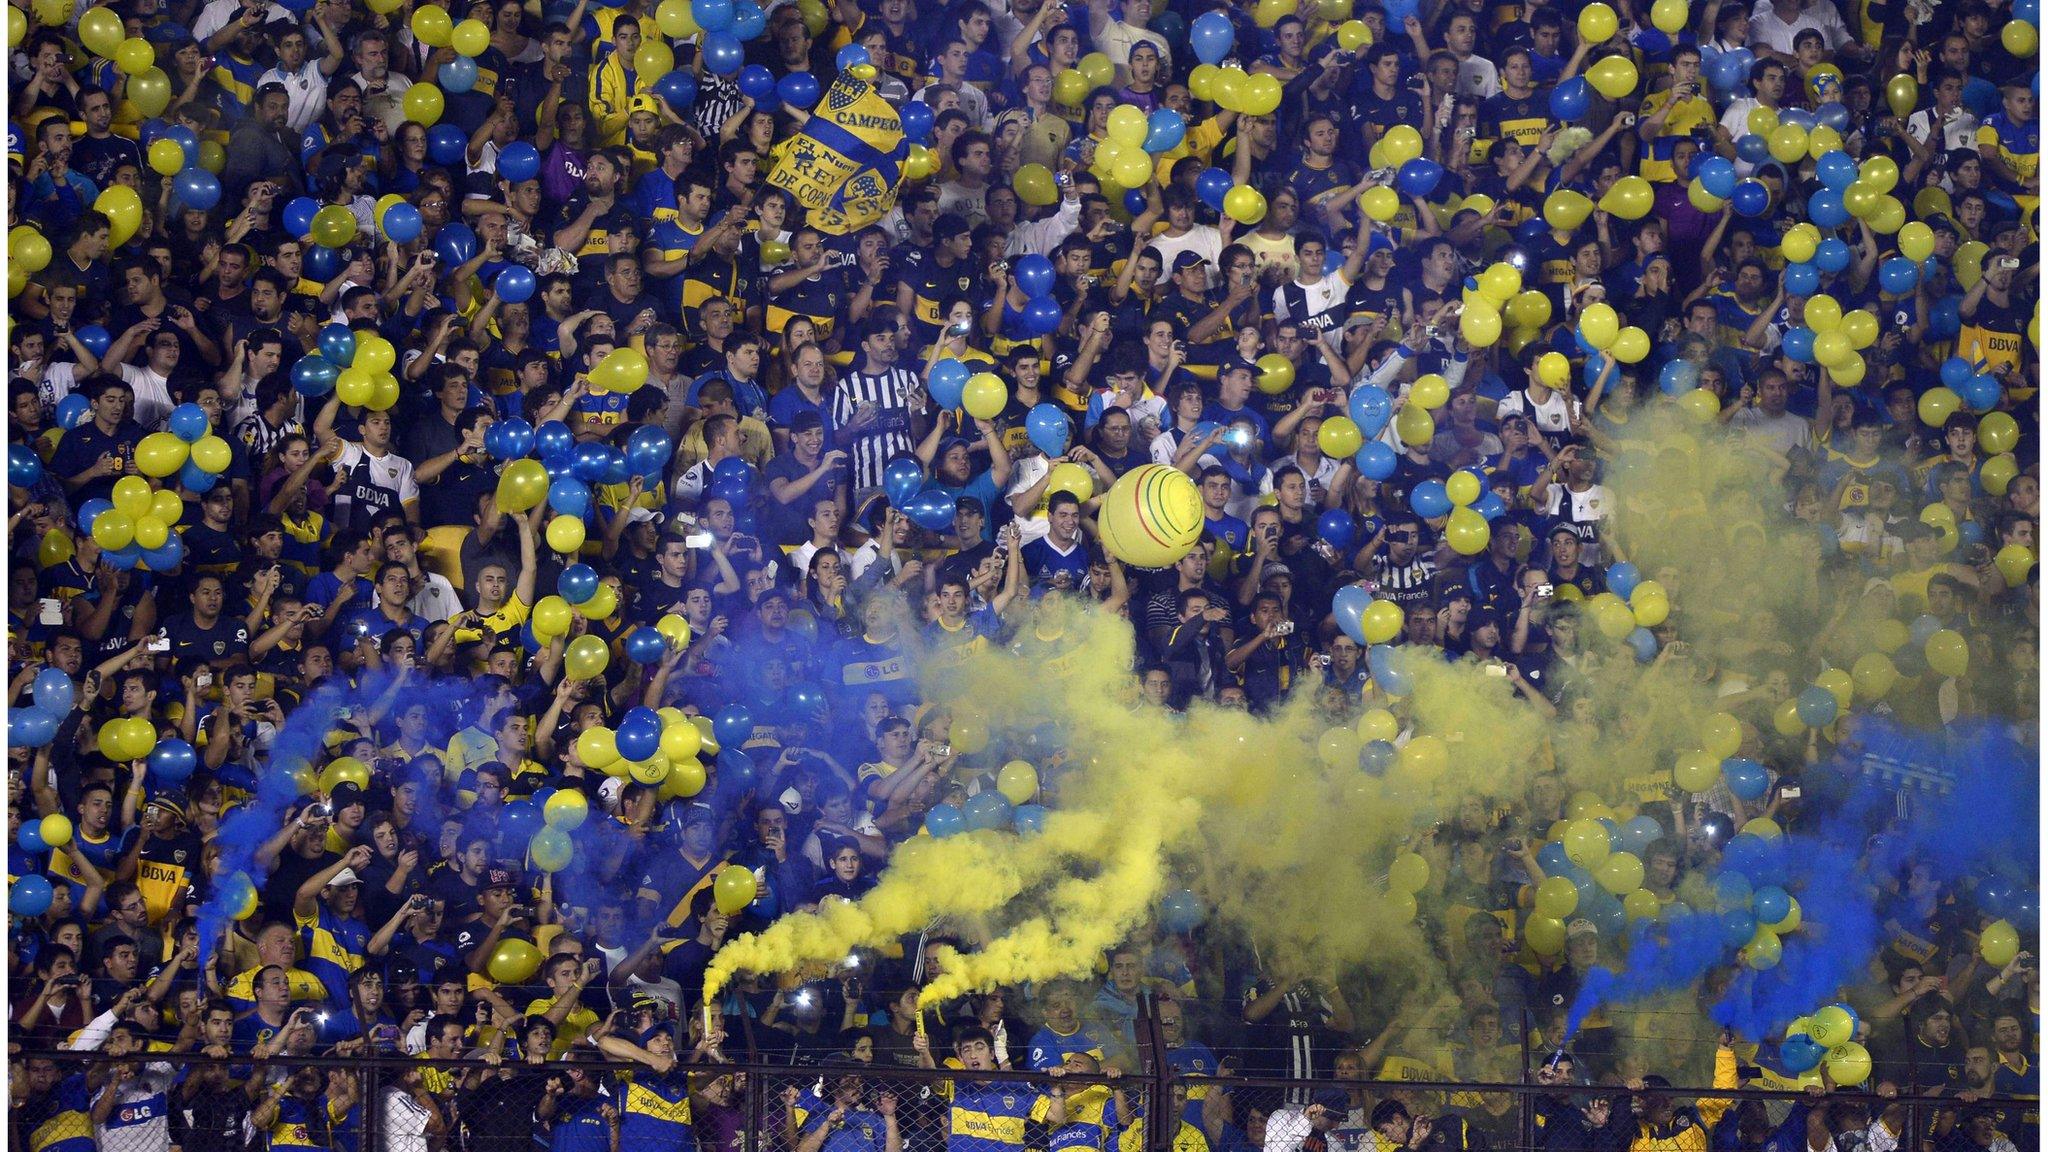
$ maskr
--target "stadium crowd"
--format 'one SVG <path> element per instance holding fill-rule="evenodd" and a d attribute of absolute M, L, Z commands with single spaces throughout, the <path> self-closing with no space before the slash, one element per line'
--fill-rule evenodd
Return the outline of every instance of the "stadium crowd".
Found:
<path fill-rule="evenodd" d="M 1561 948 L 1522 939 L 1539 846 L 1578 803 L 1553 770 L 1439 813 L 1424 904 L 1442 995 L 1382 997 L 1216 929 L 1164 924 L 1106 955 L 1100 980 L 1013 988 L 917 1013 L 925 940 L 700 998 L 721 941 L 873 886 L 899 846 L 994 790 L 998 759 L 919 680 L 976 651 L 1034 643 L 1018 620 L 1035 600 L 1072 597 L 1131 623 L 1131 708 L 1274 711 L 1303 694 L 1345 721 L 1386 699 L 1332 601 L 1360 584 L 1403 614 L 1393 646 L 1482 665 L 1560 727 L 1592 721 L 1588 685 L 1611 659 L 1696 666 L 1770 775 L 1761 795 L 1645 784 L 1627 802 L 1656 823 L 1642 886 L 1665 903 L 1751 817 L 1799 834 L 1828 811 L 1816 773 L 1841 731 L 1775 721 L 1839 652 L 1793 649 L 1762 619 L 1746 664 L 1696 657 L 1682 608 L 1617 650 L 1586 611 L 1619 561 L 1609 469 L 1621 438 L 1680 404 L 1735 445 L 1768 453 L 1822 602 L 1866 604 L 1963 635 L 1968 673 L 1904 675 L 1882 709 L 1925 730 L 1993 716 L 2033 741 L 2038 721 L 2038 137 L 2032 3 L 1790 0 L 1625 3 L 1606 38 L 1582 36 L 1578 0 L 1493 3 L 813 0 L 769 5 L 736 56 L 708 28 L 731 0 L 489 0 L 444 10 L 406 0 L 39 0 L 9 7 L 9 1052 L 13 1137 L 34 1152 L 355 1149 L 372 1106 L 390 1148 L 729 1151 L 746 1140 L 741 1060 L 819 1068 L 776 1085 L 771 1134 L 785 1152 L 1142 1147 L 1147 1116 L 1119 1086 L 1003 1081 L 1002 1069 L 1320 1078 L 1300 1097 L 1198 1087 L 1169 1101 L 1176 1152 L 1521 1147 L 1514 1098 L 1376 1086 L 1397 1079 L 1608 1086 L 1537 1102 L 1539 1148 L 2004 1151 L 2039 1139 L 2034 1112 L 1976 1101 L 2037 1094 L 2038 976 L 2029 951 L 1992 966 L 1976 942 L 1995 911 L 2034 931 L 2033 877 L 1955 885 L 1917 868 L 1867 877 L 1889 937 L 1849 1002 L 1880 1093 L 1940 1092 L 1956 1106 L 1916 1113 L 1827 1098 L 1791 1107 L 1634 1094 L 1643 1087 L 1801 1083 L 1685 1000 L 1648 1015 L 1597 1014 L 1552 1058 L 1579 986 L 1619 945 L 1606 925 L 1574 917 Z M 858 59 L 920 145 L 882 218 L 838 232 L 773 184 L 843 66 Z M 1887 157 L 1922 255 L 1860 215 L 1796 259 L 1783 251 L 1825 165 L 1738 148 L 1759 111 L 1829 129 L 1857 162 Z M 1206 525 L 1192 552 L 1165 569 L 1124 565 L 1098 542 L 1097 503 L 1121 475 L 1155 464 L 1197 484 Z M 593 762 L 591 733 L 641 706 L 705 718 L 697 778 L 649 782 Z M 261 795 L 274 744 L 323 690 L 336 700 L 298 794 L 253 844 L 218 834 Z M 1877 318 L 1857 383 L 1799 341 L 1819 260 L 1832 302 Z M 1127 188 L 1097 163 L 1123 108 L 1186 125 Z M 1365 386 L 1436 412 L 1429 437 L 1323 435 Z M 1521 277 L 1512 333 L 1475 343 L 1461 320 L 1481 271 L 1505 262 Z M 1478 476 L 1491 535 L 1464 555 L 1423 488 Z M 527 851 L 569 793 L 588 808 L 573 885 Z M 1230 60 L 1281 93 L 1260 115 L 1216 104 L 1216 13 Z M 381 1079 L 290 1062 L 311 1054 L 488 1060 Z M 1603 304 L 1648 340 L 1639 356 L 1602 356 L 1576 338 L 1577 319 Z M 985 416 L 938 402 L 961 365 L 1002 385 Z M 1767 190 L 1759 205 L 1688 192 L 1716 164 Z M 89 530 L 96 515 L 139 525 L 126 482 L 176 540 Z M 862 1071 L 942 1065 L 969 1073 L 931 1092 Z M 715 891 L 728 862 L 754 872 L 759 898 L 729 913 Z M 1632 85 L 1612 99 L 1582 81 L 1605 61 L 1626 61 Z M 1929 409 L 1959 356 L 1979 394 Z M 1420 137 L 1422 169 L 1374 149 L 1399 129 Z M 546 499 L 504 482 L 537 445 Z M 1575 221 L 1547 210 L 1561 191 L 1593 202 Z M 1624 212 L 1623 178 L 1653 195 Z"/>

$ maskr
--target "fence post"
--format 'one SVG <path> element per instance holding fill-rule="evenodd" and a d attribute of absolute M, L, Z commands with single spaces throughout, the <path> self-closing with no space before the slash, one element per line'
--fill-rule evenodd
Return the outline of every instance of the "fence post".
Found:
<path fill-rule="evenodd" d="M 765 1123 L 767 1085 L 762 1067 L 755 1063 L 750 1052 L 749 1062 L 751 1066 L 747 1074 L 747 1098 L 748 1122 L 745 1145 L 749 1152 L 758 1152 L 769 1145 L 763 1140 Z"/>
<path fill-rule="evenodd" d="M 1520 1139 L 1520 1148 L 1526 1152 L 1535 1148 L 1534 1120 L 1531 1093 L 1523 1092 L 1516 1095 L 1517 1122 Z M 1531 1015 L 1526 1005 L 1521 1009 L 1520 1046 L 1521 1081 L 1524 1085 L 1530 1083 L 1532 1078 L 1530 1037 L 1531 1033 Z"/>
<path fill-rule="evenodd" d="M 1139 999 L 1139 1015 L 1135 1032 L 1142 1039 L 1139 1048 L 1141 1055 L 1149 1049 L 1151 1066 L 1140 1070 L 1148 1072 L 1146 1090 L 1150 1097 L 1146 1107 L 1145 1152 L 1166 1152 L 1178 1131 L 1180 1120 L 1178 1115 L 1168 1117 L 1163 1114 L 1171 1102 L 1170 1086 L 1174 1072 L 1168 1062 L 1156 1015 L 1154 997 L 1142 993 Z"/>
<path fill-rule="evenodd" d="M 358 1139 L 360 1152 L 383 1152 L 382 1115 L 383 1107 L 379 1081 L 380 1063 L 370 1061 L 361 1066 L 362 1098 Z"/>

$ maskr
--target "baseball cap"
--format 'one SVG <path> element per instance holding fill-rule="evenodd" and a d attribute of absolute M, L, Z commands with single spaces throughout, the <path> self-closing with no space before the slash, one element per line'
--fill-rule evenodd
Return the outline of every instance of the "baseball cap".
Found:
<path fill-rule="evenodd" d="M 1567 928 L 1567 939 L 1573 939 L 1590 936 L 1597 937 L 1598 929 L 1590 920 L 1583 918 L 1578 918 L 1571 921 Z"/>
<path fill-rule="evenodd" d="M 660 101 L 654 96 L 647 94 L 637 94 L 630 98 L 628 104 L 628 113 L 648 112 L 659 115 L 661 108 Z"/>
<path fill-rule="evenodd" d="M 494 865 L 486 870 L 478 890 L 486 890 L 494 888 L 509 887 L 517 888 L 522 886 L 523 879 L 515 869 L 500 865 Z"/>
<path fill-rule="evenodd" d="M 343 781 L 330 790 L 329 799 L 333 811 L 338 812 L 347 807 L 354 805 L 362 805 L 367 803 L 365 791 L 358 785 L 349 781 Z"/>
<path fill-rule="evenodd" d="M 716 813 L 708 805 L 700 803 L 695 803 L 685 806 L 680 815 L 680 825 L 687 826 L 694 823 L 714 823 L 716 819 Z"/>
<path fill-rule="evenodd" d="M 646 523 L 651 522 L 659 526 L 664 522 L 665 516 L 659 511 L 639 506 L 634 506 L 628 510 L 628 519 L 630 524 Z"/>
<path fill-rule="evenodd" d="M 363 884 L 362 878 L 352 868 L 344 868 L 328 882 L 328 887 L 337 887 Z"/>
<path fill-rule="evenodd" d="M 1177 273 L 1191 267 L 1206 266 L 1207 262 L 1200 254 L 1192 251 L 1183 251 L 1175 256 L 1172 266 L 1172 271 Z"/>
<path fill-rule="evenodd" d="M 1325 1088 L 1314 1092 L 1311 1102 L 1340 1117 L 1347 1116 L 1351 1108 L 1349 1096 L 1345 1090 L 1336 1088 Z"/>
<path fill-rule="evenodd" d="M 184 24 L 167 21 L 150 28 L 146 33 L 145 38 L 149 43 L 157 45 L 180 45 L 197 40 Z"/>

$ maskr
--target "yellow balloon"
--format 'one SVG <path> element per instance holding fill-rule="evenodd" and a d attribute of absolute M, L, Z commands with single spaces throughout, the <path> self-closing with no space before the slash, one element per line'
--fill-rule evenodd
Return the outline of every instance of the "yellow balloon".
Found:
<path fill-rule="evenodd" d="M 2037 27 L 2023 20 L 2014 20 L 2007 23 L 2002 29 L 2000 35 L 2001 43 L 2010 54 L 2018 58 L 2029 58 L 2035 55 L 2039 46 L 2039 37 Z"/>
<path fill-rule="evenodd" d="M 1024 804 L 1036 796 L 1039 788 L 1039 778 L 1034 765 L 1022 760 L 1013 760 L 1003 766 L 998 772 L 997 787 L 999 792 L 1013 804 Z"/>
<path fill-rule="evenodd" d="M 143 206 L 136 190 L 125 185 L 116 184 L 102 190 L 94 200 L 94 208 L 110 219 L 110 243 L 115 247 L 121 246 L 134 236 L 141 223 Z"/>
<path fill-rule="evenodd" d="M 1000 376 L 990 372 L 983 372 L 970 376 L 962 391 L 962 406 L 970 415 L 980 419 L 994 419 L 1008 404 L 1007 388 Z"/>
<path fill-rule="evenodd" d="M 1129 148 L 1142 148 L 1148 133 L 1148 122 L 1146 114 L 1142 109 L 1130 104 L 1119 104 L 1110 113 L 1107 123 L 1107 133 L 1109 138 Z"/>
<path fill-rule="evenodd" d="M 1625 220 L 1640 220 L 1654 208 L 1654 190 L 1649 182 L 1638 176 L 1620 177 L 1601 199 L 1600 206 L 1613 215 Z"/>
<path fill-rule="evenodd" d="M 1401 207 L 1398 193 L 1392 187 L 1376 186 L 1365 191 L 1359 198 L 1359 207 L 1373 221 L 1382 223 L 1392 220 L 1398 213 Z"/>
<path fill-rule="evenodd" d="M 345 206 L 330 204 L 319 208 L 314 214 L 311 225 L 311 236 L 314 241 L 324 247 L 336 249 L 346 246 L 357 234 L 357 225 L 353 212 Z M 363 365 L 373 372 L 384 370 Z"/>
<path fill-rule="evenodd" d="M 602 771 L 621 761 L 616 747 L 614 730 L 603 727 L 592 727 L 579 734 L 575 746 L 578 757 L 586 767 Z"/>
<path fill-rule="evenodd" d="M 1746 123 L 1748 134 L 1761 136 L 1767 139 L 1781 123 L 1777 110 L 1759 105 L 1747 114 Z"/>
<path fill-rule="evenodd" d="M 2021 942 L 2017 931 L 2011 923 L 2001 919 L 1984 928 L 1979 938 L 1979 952 L 1986 962 L 1994 968 L 2001 969 L 2012 963 L 2019 951 Z"/>
<path fill-rule="evenodd" d="M 618 601 L 616 590 L 611 584 L 600 583 L 590 598 L 582 603 L 572 605 L 573 612 L 591 620 L 602 620 L 610 618 L 616 610 Z"/>
<path fill-rule="evenodd" d="M 1092 87 L 1100 87 L 1110 84 L 1114 77 L 1114 65 L 1108 56 L 1101 52 L 1093 52 L 1082 57 L 1077 64 L 1078 69 Z"/>
<path fill-rule="evenodd" d="M 1594 206 L 1591 200 L 1581 193 L 1570 189 L 1560 189 L 1548 195 L 1543 206 L 1544 220 L 1557 230 L 1567 232 L 1573 231 L 1589 217 Z"/>
<path fill-rule="evenodd" d="M 751 871 L 741 865 L 727 864 L 720 869 L 714 881 L 714 902 L 719 911 L 729 916 L 737 914 L 754 901 L 758 891 L 756 878 Z"/>
<path fill-rule="evenodd" d="M 159 139 L 150 144 L 147 159 L 150 169 L 160 175 L 167 176 L 174 175 L 186 165 L 186 159 L 183 148 L 176 141 L 168 139 Z"/>
<path fill-rule="evenodd" d="M 400 101 L 405 119 L 429 128 L 438 123 L 445 109 L 445 98 L 440 89 L 432 83 L 416 83 L 407 90 Z M 421 11 L 438 11 L 436 8 Z M 416 23 L 420 13 L 416 12 Z"/>
<path fill-rule="evenodd" d="M 613 348 L 590 372 L 592 384 L 605 391 L 623 394 L 633 392 L 644 384 L 649 374 L 650 366 L 645 354 L 629 345 Z"/>
<path fill-rule="evenodd" d="M 1624 56 L 1609 56 L 1597 62 L 1586 74 L 1589 82 L 1602 96 L 1611 101 L 1617 101 L 1633 92 L 1639 83 L 1639 73 L 1634 63 Z"/>
<path fill-rule="evenodd" d="M 511 462 L 500 476 L 496 491 L 497 504 L 501 511 L 517 513 L 527 511 L 539 505 L 546 497 L 550 481 L 545 467 L 538 460 L 522 459 Z"/>
<path fill-rule="evenodd" d="M 455 24 L 450 33 L 448 43 L 459 55 L 466 57 L 478 56 L 490 47 L 490 28 L 481 20 L 470 18 Z M 647 43 L 661 43 L 656 40 L 643 42 L 643 46 Z"/>
<path fill-rule="evenodd" d="M 1935 243 L 1935 236 L 1930 226 L 1917 220 L 1902 226 L 1897 235 L 1897 241 L 1901 254 L 1918 263 L 1932 255 Z"/>
<path fill-rule="evenodd" d="M 1656 0 L 1651 9 L 1651 24 L 1659 30 L 1669 35 L 1679 33 L 1689 21 L 1689 12 L 1686 0 Z"/>
<path fill-rule="evenodd" d="M 1833 332 L 1842 322 L 1843 310 L 1838 301 L 1829 295 L 1821 294 L 1809 298 L 1804 309 L 1804 325 L 1817 333 Z"/>
<path fill-rule="evenodd" d="M 1621 328 L 1607 351 L 1617 361 L 1624 364 L 1639 363 L 1647 357 L 1651 349 L 1649 337 L 1641 328 L 1632 325 Z"/>
<path fill-rule="evenodd" d="M 123 23 L 119 15 L 110 7 L 91 7 L 79 15 L 77 29 L 80 42 L 97 56 L 110 58 L 122 42 L 125 35 Z"/>
<path fill-rule="evenodd" d="M 1616 11 L 1606 3 L 1595 1 L 1581 10 L 1578 19 L 1578 31 L 1580 39 L 1587 44 L 1596 46 L 1614 37 L 1618 30 L 1619 21 Z"/>
<path fill-rule="evenodd" d="M 548 546 L 557 553 L 572 554 L 580 550 L 586 539 L 586 526 L 580 518 L 574 516 L 558 515 L 549 521 L 545 534 Z"/>
<path fill-rule="evenodd" d="M 1252 76 L 1245 82 L 1240 99 L 1241 109 L 1244 114 L 1255 116 L 1268 116 L 1277 110 L 1285 93 L 1279 78 L 1269 73 L 1261 73 Z"/>
<path fill-rule="evenodd" d="M 1224 212 L 1240 224 L 1252 225 L 1264 219 L 1267 209 L 1266 198 L 1259 190 L 1248 185 L 1240 185 L 1230 189 L 1224 196 Z"/>
<path fill-rule="evenodd" d="M 1546 916 L 1538 916 L 1530 918 L 1523 928 L 1523 941 L 1533 953 L 1544 956 L 1551 956 L 1562 952 L 1566 941 L 1566 929 L 1564 923 L 1558 918 Z"/>
<path fill-rule="evenodd" d="M 1705 213 L 1714 213 L 1720 211 L 1727 202 L 1708 191 L 1700 180 L 1695 178 L 1688 184 L 1688 201 L 1696 208 Z"/>
<path fill-rule="evenodd" d="M 428 5 L 415 9 L 412 17 L 411 26 L 415 37 L 422 43 L 430 47 L 447 47 L 451 45 L 453 23 L 447 11 L 439 6 Z"/>
<path fill-rule="evenodd" d="M 1388 164 L 1397 167 L 1423 155 L 1424 143 L 1420 133 L 1415 127 L 1405 124 L 1401 124 L 1389 129 L 1380 140 L 1379 145 Z"/>
<path fill-rule="evenodd" d="M 1034 206 L 1047 206 L 1056 202 L 1059 196 L 1054 176 L 1044 164 L 1030 163 L 1020 167 L 1013 179 L 1013 187 L 1021 201 Z"/>
<path fill-rule="evenodd" d="M 142 438 L 135 450 L 134 460 L 137 468 L 144 476 L 159 478 L 170 476 L 181 468 L 189 457 L 189 446 L 169 432 L 154 432 Z"/>
<path fill-rule="evenodd" d="M 128 37 L 117 47 L 114 58 L 117 69 L 127 75 L 136 75 L 153 67 L 155 62 L 155 49 L 145 40 L 139 37 Z"/>
<path fill-rule="evenodd" d="M 1589 346 L 1597 350 L 1605 350 L 1615 342 L 1620 330 L 1619 317 L 1614 308 L 1604 302 L 1597 302 L 1583 309 L 1580 318 L 1579 333 Z"/>
<path fill-rule="evenodd" d="M 154 506 L 153 501 L 154 491 L 148 481 L 138 476 L 128 476 L 120 479 L 114 485 L 111 494 L 111 500 L 116 510 L 132 518 L 152 514 Z"/>
<path fill-rule="evenodd" d="M 610 656 L 609 649 L 601 637 L 587 634 L 575 638 L 568 645 L 564 658 L 564 667 L 567 675 L 572 679 L 581 680 L 593 678 L 604 672 L 608 665 Z"/>
<path fill-rule="evenodd" d="M 209 434 L 190 446 L 190 459 L 201 471 L 216 475 L 226 470 L 232 462 L 232 450 L 227 441 L 219 436 Z"/>
<path fill-rule="evenodd" d="M 1476 348 L 1489 347 L 1499 340 L 1503 326 L 1501 313 L 1481 299 L 1467 303 L 1460 317 L 1460 331 L 1467 343 Z"/>
<path fill-rule="evenodd" d="M 1970 655 L 1967 641 L 1960 633 L 1947 629 L 1942 629 L 1930 636 L 1924 647 L 1924 654 L 1930 668 L 1944 677 L 1960 677 L 1967 673 Z"/>
<path fill-rule="evenodd" d="M 661 0 L 655 14 L 658 28 L 663 36 L 673 39 L 685 39 L 700 34 L 702 30 L 695 20 L 689 0 Z"/>
<path fill-rule="evenodd" d="M 1769 135 L 1766 148 L 1773 158 L 1788 164 L 1804 158 L 1807 152 L 1807 132 L 1795 124 L 1782 124 Z"/>
<path fill-rule="evenodd" d="M 633 56 L 636 76 L 659 78 L 674 70 L 676 63 L 674 49 L 664 40 L 656 37 L 644 40 Z M 488 47 L 487 37 L 484 45 Z"/>
<path fill-rule="evenodd" d="M 1919 89 L 1915 77 L 1907 73 L 1899 73 L 1891 77 L 1885 87 L 1885 98 L 1894 115 L 1901 120 L 1907 119 L 1918 105 Z M 1925 257 L 1913 257 L 1920 260 Z"/>
<path fill-rule="evenodd" d="M 1504 310 L 1505 318 L 1517 328 L 1535 330 L 1548 324 L 1552 316 L 1552 307 L 1549 297 L 1540 290 L 1531 289 L 1519 293 L 1509 302 Z"/>
<path fill-rule="evenodd" d="M 1369 27 L 1361 20 L 1349 20 L 1339 26 L 1337 33 L 1339 44 L 1343 50 L 1354 52 L 1373 43 L 1372 34 Z"/>
<path fill-rule="evenodd" d="M 1702 743 L 1704 751 L 1711 757 L 1718 759 L 1726 759 L 1734 756 L 1740 751 L 1742 739 L 1742 726 L 1735 716 L 1724 712 L 1718 712 L 1709 716 L 1702 730 Z"/>
<path fill-rule="evenodd" d="M 1413 446 L 1427 444 L 1434 438 L 1436 426 L 1433 417 L 1429 411 L 1419 405 L 1405 405 L 1396 415 L 1394 424 L 1397 435 L 1403 445 Z"/>
<path fill-rule="evenodd" d="M 92 522 L 91 537 L 104 550 L 117 551 L 134 542 L 135 522 L 132 517 L 116 508 L 102 511 Z"/>

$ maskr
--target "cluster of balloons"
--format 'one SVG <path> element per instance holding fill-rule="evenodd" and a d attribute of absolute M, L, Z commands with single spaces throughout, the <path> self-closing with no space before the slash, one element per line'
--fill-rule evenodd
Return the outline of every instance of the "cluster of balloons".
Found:
<path fill-rule="evenodd" d="M 1063 319 L 1063 311 L 1053 295 L 1056 273 L 1048 257 L 1038 253 L 1030 253 L 1018 258 L 1013 267 L 1013 283 L 1027 297 L 1021 308 L 1009 308 L 1006 302 L 1002 323 L 1006 335 L 1015 340 L 1037 339 L 1057 331 Z M 993 417 L 979 416 L 985 420 Z"/>
<path fill-rule="evenodd" d="M 1794 1020 L 1789 1026 L 1778 1048 L 1784 1070 L 1796 1074 L 1799 1087 L 1823 1086 L 1822 1072 L 1825 1067 L 1826 1081 L 1843 1088 L 1854 1087 L 1868 1080 L 1872 1066 L 1870 1055 L 1862 1044 L 1853 1040 L 1861 1020 L 1846 1003 L 1836 1003 Z"/>
<path fill-rule="evenodd" d="M 59 669 L 46 667 L 37 674 L 32 684 L 32 705 L 11 708 L 8 713 L 8 747 L 13 748 L 38 748 L 50 743 L 63 719 L 69 714 L 74 702 L 74 686 L 69 676 Z"/>
<path fill-rule="evenodd" d="M 925 832 L 934 838 L 945 838 L 967 832 L 1008 830 L 1019 835 L 1030 835 L 1042 831 L 1047 811 L 1041 805 L 1014 801 L 1002 791 L 984 791 L 970 798 L 962 805 L 939 803 L 927 811 L 923 827 Z M 1035 796 L 1035 769 L 1032 778 Z"/>
<path fill-rule="evenodd" d="M 1132 190 L 1142 188 L 1153 179 L 1158 155 L 1177 149 L 1185 138 L 1187 125 L 1183 117 L 1175 110 L 1162 107 L 1148 114 L 1137 106 L 1122 104 L 1112 110 L 1107 124 L 1106 137 L 1095 149 L 1091 170 L 1099 178 L 1113 185 Z"/>
<path fill-rule="evenodd" d="M 187 401 L 176 406 L 167 419 L 167 430 L 148 434 L 138 444 L 135 456 L 136 467 L 144 476 L 161 479 L 177 474 L 179 485 L 196 494 L 202 494 L 212 489 L 232 461 L 232 451 L 227 441 L 213 434 L 210 419 L 202 407 Z"/>
<path fill-rule="evenodd" d="M 706 784 L 706 770 L 700 757 L 716 755 L 727 741 L 717 732 L 717 724 L 711 717 L 691 717 L 672 707 L 653 709 L 642 706 L 627 711 L 615 728 L 595 727 L 580 733 L 575 744 L 576 754 L 585 766 L 611 777 L 630 778 L 642 784 L 658 787 L 663 800 L 696 796 Z"/>
<path fill-rule="evenodd" d="M 183 502 L 174 490 L 152 488 L 148 480 L 138 476 L 126 476 L 115 482 L 109 499 L 95 498 L 84 502 L 77 513 L 77 525 L 103 549 L 104 556 L 119 569 L 126 570 L 141 565 L 154 572 L 165 572 L 176 568 L 183 558 L 183 542 L 173 530 L 183 510 Z"/>
<path fill-rule="evenodd" d="M 1082 57 L 1074 67 L 1061 69 L 1053 78 L 1053 95 L 1055 104 L 1078 110 L 1091 93 L 1110 84 L 1114 76 L 1114 64 L 1105 53 L 1093 52 Z"/>

